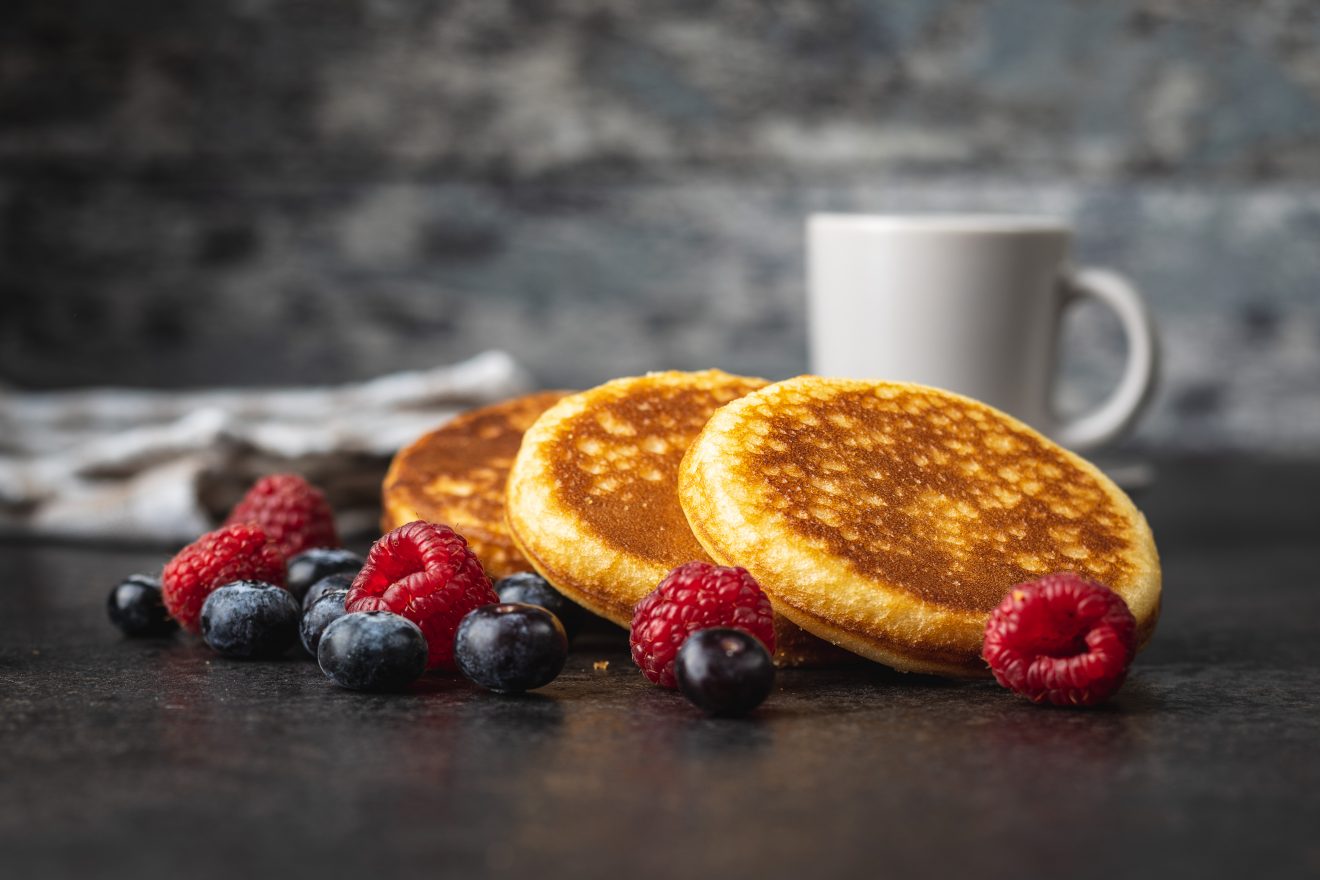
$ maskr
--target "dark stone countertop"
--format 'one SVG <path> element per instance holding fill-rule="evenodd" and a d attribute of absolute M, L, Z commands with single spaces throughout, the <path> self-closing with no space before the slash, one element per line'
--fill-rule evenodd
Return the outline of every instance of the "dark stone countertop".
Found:
<path fill-rule="evenodd" d="M 559 680 L 532 697 L 505 699 L 439 676 L 408 695 L 366 696 L 336 690 L 310 662 L 227 663 L 188 638 L 136 642 L 120 638 L 104 617 L 103 596 L 119 575 L 160 566 L 167 553 L 0 543 L 0 872 L 6 877 L 400 876 L 743 877 L 1165 877 L 1316 876 L 1320 870 L 1320 465 L 1160 462 L 1156 484 L 1138 500 L 1154 525 L 1165 565 L 1165 613 L 1156 637 L 1114 705 L 1097 711 L 1038 710 L 986 683 L 948 683 L 869 667 L 781 673 L 777 691 L 753 719 L 705 720 L 679 696 L 653 688 L 630 665 L 623 640 L 602 636 L 584 641 Z"/>

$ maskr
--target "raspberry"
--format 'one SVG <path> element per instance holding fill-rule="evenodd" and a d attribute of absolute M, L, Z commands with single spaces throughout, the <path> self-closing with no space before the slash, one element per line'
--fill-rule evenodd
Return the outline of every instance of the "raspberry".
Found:
<path fill-rule="evenodd" d="M 345 605 L 347 612 L 389 611 L 407 618 L 419 626 L 429 645 L 428 669 L 456 670 L 453 658 L 454 635 L 463 617 L 475 608 L 499 602 L 489 578 L 463 538 L 446 525 L 415 521 L 399 527 L 385 534 L 372 546 L 364 566 L 353 581 Z"/>
<path fill-rule="evenodd" d="M 224 524 L 251 523 L 261 526 L 287 559 L 311 548 L 340 546 L 332 511 L 323 493 L 299 476 L 292 474 L 277 474 L 264 477 L 257 481 L 230 513 Z"/>
<path fill-rule="evenodd" d="M 189 632 L 198 633 L 201 608 L 209 594 L 222 585 L 241 580 L 254 580 L 281 586 L 285 585 L 286 571 L 283 555 L 259 526 L 241 523 L 226 526 L 204 535 L 183 549 L 166 564 L 161 578 L 163 602 L 171 615 Z"/>
<path fill-rule="evenodd" d="M 1065 571 L 1015 586 L 991 614 L 986 626 L 982 654 L 1000 684 L 1036 703 L 1083 706 L 1098 704 L 1113 695 L 1123 683 L 1135 651 L 1135 620 L 1121 596 L 1106 587 Z"/>
<path fill-rule="evenodd" d="M 635 606 L 630 635 L 632 657 L 647 678 L 663 687 L 676 688 L 674 661 L 680 647 L 691 632 L 714 627 L 731 627 L 743 630 L 760 640 L 772 655 L 775 648 L 772 606 L 756 581 L 744 568 L 721 567 L 710 563 L 694 561 L 679 566 L 671 571 L 658 586 Z"/>

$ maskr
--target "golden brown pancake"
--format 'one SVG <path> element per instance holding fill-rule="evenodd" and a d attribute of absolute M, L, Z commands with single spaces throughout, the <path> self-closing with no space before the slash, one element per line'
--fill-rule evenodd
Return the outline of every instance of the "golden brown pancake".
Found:
<path fill-rule="evenodd" d="M 697 373 L 667 372 L 620 379 L 564 398 L 543 414 L 527 432 L 509 477 L 506 512 L 514 541 L 537 570 L 570 599 L 622 626 L 630 626 L 634 604 L 651 591 L 672 568 L 687 561 L 710 559 L 691 532 L 676 495 L 677 468 L 689 444 L 716 408 L 764 385 L 764 381 L 711 370 Z M 776 654 L 780 663 L 815 661 L 824 646 L 783 621 L 785 650 Z"/>
<path fill-rule="evenodd" d="M 1149 638 L 1158 616 L 1162 579 L 1151 529 L 1126 495 L 1095 467 L 1007 415 L 969 398 L 917 385 L 803 376 L 763 388 L 718 410 L 692 445 L 680 467 L 679 494 L 687 519 L 700 543 L 719 563 L 745 566 L 760 582 L 782 615 L 824 639 L 900 670 L 959 676 L 988 675 L 980 651 L 986 617 L 1013 585 L 1055 571 L 1074 571 L 1107 585 L 1124 597 L 1136 618 L 1141 642 Z"/>
<path fill-rule="evenodd" d="M 546 391 L 512 399 L 464 413 L 423 436 L 396 455 L 384 481 L 382 529 L 386 531 L 417 519 L 447 524 L 464 536 L 492 579 L 531 568 L 511 540 L 504 516 L 505 483 L 525 431 L 542 413 L 568 392 Z"/>

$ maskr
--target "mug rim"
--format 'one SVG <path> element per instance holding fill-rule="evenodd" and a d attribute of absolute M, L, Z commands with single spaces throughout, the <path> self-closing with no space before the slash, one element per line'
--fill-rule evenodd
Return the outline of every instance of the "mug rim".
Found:
<path fill-rule="evenodd" d="M 1065 218 L 1037 214 L 981 213 L 972 212 L 944 213 L 878 214 L 825 212 L 808 215 L 809 227 L 820 227 L 890 233 L 1006 234 L 1071 234 L 1073 228 Z"/>

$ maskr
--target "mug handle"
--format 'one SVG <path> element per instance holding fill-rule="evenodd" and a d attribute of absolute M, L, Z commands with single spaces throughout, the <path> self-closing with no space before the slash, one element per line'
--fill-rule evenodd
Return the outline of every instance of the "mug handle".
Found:
<path fill-rule="evenodd" d="M 1106 400 L 1088 413 L 1057 424 L 1052 432 L 1063 445 L 1076 450 L 1093 449 L 1115 438 L 1128 428 L 1149 401 L 1154 390 L 1159 358 L 1158 338 L 1152 317 L 1140 293 L 1122 276 L 1106 270 L 1088 268 L 1067 270 L 1059 282 L 1064 307 L 1088 298 L 1099 301 L 1114 311 L 1121 322 L 1128 345 L 1126 365 L 1118 385 Z"/>

